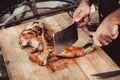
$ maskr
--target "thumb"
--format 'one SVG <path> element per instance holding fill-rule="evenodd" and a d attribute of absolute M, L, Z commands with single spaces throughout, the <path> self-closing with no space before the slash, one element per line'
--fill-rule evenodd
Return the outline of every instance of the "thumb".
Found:
<path fill-rule="evenodd" d="M 78 22 L 84 21 L 85 14 L 84 13 L 80 13 L 77 15 L 76 16 L 74 19 L 77 23 Z"/>
<path fill-rule="evenodd" d="M 113 40 L 117 38 L 119 34 L 118 30 L 114 36 L 112 36 L 112 38 Z"/>
<path fill-rule="evenodd" d="M 112 39 L 116 39 L 117 38 L 119 34 L 118 29 L 118 25 L 114 25 L 116 26 L 113 26 L 113 29 L 111 35 L 112 33 Z"/>

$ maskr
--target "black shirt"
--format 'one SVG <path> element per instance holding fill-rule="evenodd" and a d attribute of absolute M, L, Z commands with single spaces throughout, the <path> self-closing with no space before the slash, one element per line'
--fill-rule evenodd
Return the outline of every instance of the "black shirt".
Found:
<path fill-rule="evenodd" d="M 108 15 L 117 9 L 120 8 L 120 3 L 119 5 L 120 1 L 120 0 L 98 0 L 99 6 L 99 8 L 100 20 L 101 21 Z"/>
<path fill-rule="evenodd" d="M 102 22 L 103 19 L 111 13 L 119 8 L 120 8 L 120 3 L 119 5 L 120 1 L 120 0 L 99 0 L 98 4 L 99 2 L 99 9 L 100 21 Z M 113 42 L 106 46 L 102 47 L 102 49 L 116 62 L 120 67 L 120 26 L 119 28 L 119 37 L 118 35 L 117 39 L 113 40 Z"/>

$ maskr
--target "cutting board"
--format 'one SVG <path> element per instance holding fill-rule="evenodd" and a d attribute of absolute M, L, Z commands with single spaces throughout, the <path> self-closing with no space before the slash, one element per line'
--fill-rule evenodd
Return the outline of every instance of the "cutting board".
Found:
<path fill-rule="evenodd" d="M 76 58 L 68 59 L 61 59 L 57 61 L 51 62 L 48 65 L 44 66 L 39 66 L 39 65 L 34 63 L 29 60 L 29 50 L 25 50 L 21 49 L 19 43 L 18 45 L 19 36 L 22 30 L 28 25 L 32 24 L 32 22 L 28 22 L 30 23 L 27 23 L 19 25 L 4 29 L 0 30 L 0 46 L 2 50 L 2 52 L 6 65 L 6 66 L 10 80 L 119 80 L 120 78 L 120 76 L 109 78 L 102 79 L 91 76 L 91 75 L 96 73 L 110 71 L 114 70 L 118 70 L 119 68 L 112 60 L 101 48 L 97 47 L 96 48 L 94 51 L 84 56 Z M 41 24 L 42 22 L 46 23 L 49 27 L 54 27 L 55 29 L 64 28 L 72 24 L 72 18 L 65 12 L 49 17 L 38 20 Z M 91 38 L 80 28 L 78 28 L 79 40 L 73 45 L 78 46 L 82 46 L 86 44 L 87 42 L 91 41 Z"/>

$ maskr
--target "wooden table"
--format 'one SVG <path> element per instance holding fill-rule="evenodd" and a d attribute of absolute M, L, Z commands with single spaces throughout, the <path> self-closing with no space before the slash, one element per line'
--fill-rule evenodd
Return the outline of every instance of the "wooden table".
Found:
<path fill-rule="evenodd" d="M 0 44 L 5 62 L 6 62 L 6 66 L 10 80 L 119 80 L 120 78 L 120 76 L 113 77 L 109 78 L 104 78 L 104 79 L 91 76 L 93 74 L 109 71 L 116 70 L 120 69 L 112 60 L 102 49 L 98 47 L 92 52 L 82 57 L 70 59 L 64 59 L 49 63 L 47 66 L 39 66 L 38 64 L 32 63 L 29 59 L 29 53 L 25 50 L 21 49 L 18 43 L 19 36 L 20 32 L 24 29 L 24 27 L 30 24 L 31 24 L 31 22 L 29 23 L 19 25 L 9 28 L 1 30 L 0 31 Z M 60 27 L 66 27 L 71 24 L 72 24 L 72 20 L 70 16 L 67 13 L 63 12 L 65 13 L 57 14 L 57 15 L 46 18 L 39 20 L 39 22 L 44 22 L 48 24 L 49 26 Z M 79 39 L 74 45 L 78 46 L 82 46 L 84 45 L 92 39 L 88 37 L 88 36 L 81 28 L 78 29 Z"/>

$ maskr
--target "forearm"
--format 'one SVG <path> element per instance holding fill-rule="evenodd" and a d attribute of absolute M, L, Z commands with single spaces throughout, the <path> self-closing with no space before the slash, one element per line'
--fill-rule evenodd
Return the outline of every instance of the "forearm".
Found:
<path fill-rule="evenodd" d="M 106 19 L 109 20 L 110 20 L 110 22 L 114 25 L 112 26 L 116 25 L 120 25 L 120 8 L 118 9 L 109 15 L 108 15 Z"/>
<path fill-rule="evenodd" d="M 93 1 L 95 0 L 81 0 L 80 3 L 80 4 L 83 3 L 81 4 L 86 4 L 90 5 L 95 2 Z"/>
<path fill-rule="evenodd" d="M 89 0 L 80 0 L 80 2 L 85 2 L 89 3 Z"/>
<path fill-rule="evenodd" d="M 89 0 L 80 0 L 80 6 L 81 4 L 85 4 L 89 5 Z"/>

